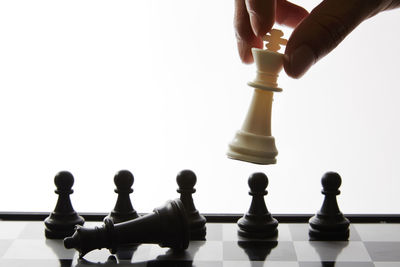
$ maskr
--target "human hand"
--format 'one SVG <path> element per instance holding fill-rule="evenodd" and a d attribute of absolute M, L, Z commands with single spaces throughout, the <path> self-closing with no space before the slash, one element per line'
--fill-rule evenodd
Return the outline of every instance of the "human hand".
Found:
<path fill-rule="evenodd" d="M 253 58 L 251 52 L 252 47 L 262 48 L 262 36 L 269 32 L 275 22 L 294 28 L 295 28 L 287 43 L 284 60 L 284 68 L 287 74 L 294 78 L 299 78 L 315 63 L 330 52 L 355 28 L 364 20 L 373 16 L 379 12 L 400 6 L 400 0 L 323 0 L 310 14 L 303 8 L 293 4 L 285 0 L 235 0 L 235 11 L 234 22 L 239 53 L 241 58 L 244 63 L 253 63 Z"/>

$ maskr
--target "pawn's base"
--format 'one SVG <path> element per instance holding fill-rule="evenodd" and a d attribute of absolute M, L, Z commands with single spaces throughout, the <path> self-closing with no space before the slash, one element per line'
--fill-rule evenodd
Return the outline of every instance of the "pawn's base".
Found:
<path fill-rule="evenodd" d="M 45 228 L 45 237 L 49 239 L 63 239 L 67 237 L 72 236 L 75 230 L 76 225 L 84 225 L 84 219 L 75 212 L 68 215 L 60 215 L 53 212 L 44 220 Z"/>
<path fill-rule="evenodd" d="M 276 229 L 270 232 L 251 232 L 240 229 L 238 229 L 238 235 L 242 237 L 255 239 L 260 238 L 258 239 L 272 238 L 277 236 L 278 234 L 278 230 Z"/>
<path fill-rule="evenodd" d="M 45 237 L 48 239 L 63 239 L 67 237 L 72 236 L 75 231 L 75 225 L 74 228 L 70 229 L 71 230 L 61 231 L 57 231 L 45 229 Z"/>
<path fill-rule="evenodd" d="M 309 234 L 310 240 L 325 240 L 340 241 L 344 241 L 348 240 L 350 232 L 349 227 L 350 223 L 348 219 L 344 217 L 341 213 L 337 214 L 337 215 L 332 217 L 319 214 L 310 218 L 309 223 L 310 228 L 309 229 Z"/>
<path fill-rule="evenodd" d="M 275 145 L 275 140 L 273 136 L 268 136 L 258 135 L 243 131 L 239 130 L 233 140 L 229 145 L 229 149 L 227 155 L 229 158 L 248 162 L 265 165 L 270 164 L 275 164 L 278 152 Z"/>
<path fill-rule="evenodd" d="M 343 231 L 323 231 L 311 228 L 309 230 L 309 237 L 311 241 L 347 241 L 349 238 L 349 233 L 350 235 L 349 229 L 347 229 Z"/>
<path fill-rule="evenodd" d="M 278 235 L 278 221 L 274 218 L 269 213 L 264 216 L 260 216 L 248 214 L 239 219 L 237 223 L 239 227 L 238 231 L 238 235 L 243 237 L 250 238 L 269 238 L 274 237 Z"/>

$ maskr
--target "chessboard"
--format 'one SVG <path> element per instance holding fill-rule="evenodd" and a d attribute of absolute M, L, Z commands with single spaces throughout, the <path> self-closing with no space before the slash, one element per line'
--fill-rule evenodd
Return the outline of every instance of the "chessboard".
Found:
<path fill-rule="evenodd" d="M 348 241 L 309 241 L 308 231 L 309 226 L 306 221 L 296 222 L 296 218 L 285 217 L 289 223 L 280 222 L 278 228 L 278 237 L 270 239 L 250 239 L 241 237 L 237 235 L 238 227 L 233 216 L 229 222 L 226 216 L 207 217 L 207 232 L 205 241 L 191 241 L 188 249 L 182 252 L 176 253 L 167 248 L 162 248 L 155 244 L 140 244 L 122 249 L 113 255 L 107 249 L 93 250 L 81 259 L 75 250 L 65 249 L 62 240 L 44 238 L 44 220 L 26 220 L 31 216 L 18 216 L 23 219 L 8 220 L 6 216 L 2 216 L 0 222 L 0 266 L 39 266 L 43 267 L 62 266 L 157 266 L 237 267 L 255 266 L 298 267 L 333 266 L 339 267 L 354 266 L 364 266 L 389 267 L 400 266 L 400 223 L 387 221 L 371 223 L 371 218 L 367 216 L 369 223 L 363 223 L 359 220 L 350 223 L 350 236 Z M 101 220 L 97 221 L 86 221 L 85 226 L 94 226 L 102 224 Z"/>

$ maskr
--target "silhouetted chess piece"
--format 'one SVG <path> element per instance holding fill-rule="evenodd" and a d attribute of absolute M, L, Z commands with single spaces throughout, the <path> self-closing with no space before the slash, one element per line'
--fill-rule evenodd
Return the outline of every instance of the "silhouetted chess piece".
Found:
<path fill-rule="evenodd" d="M 95 249 L 108 248 L 114 255 L 120 247 L 125 247 L 131 244 L 145 243 L 158 244 L 162 247 L 169 247 L 176 250 L 183 250 L 187 248 L 189 244 L 189 227 L 183 204 L 178 198 L 167 202 L 164 206 L 154 209 L 154 212 L 140 217 L 136 219 L 116 224 L 110 219 L 104 219 L 104 226 L 92 228 L 86 228 L 78 226 L 73 236 L 64 239 L 64 246 L 67 248 L 74 248 L 78 250 L 81 257 Z"/>
<path fill-rule="evenodd" d="M 238 234 L 241 236 L 251 238 L 266 238 L 276 236 L 278 233 L 277 227 L 279 222 L 269 213 L 265 203 L 264 196 L 268 193 L 266 189 L 268 185 L 268 180 L 267 176 L 263 173 L 254 173 L 249 177 L 248 182 L 250 189 L 249 193 L 252 197 L 252 201 L 250 207 L 248 211 L 243 217 L 239 219 L 237 223 L 239 227 Z"/>
<path fill-rule="evenodd" d="M 55 193 L 59 195 L 56 206 L 53 212 L 44 220 L 45 226 L 45 234 L 46 238 L 55 239 L 62 239 L 66 237 L 70 236 L 74 233 L 75 225 L 84 225 L 84 219 L 76 213 L 71 204 L 70 196 L 73 192 L 72 187 L 74 183 L 74 179 L 71 173 L 66 171 L 62 171 L 55 176 L 54 181 L 56 188 Z"/>
<path fill-rule="evenodd" d="M 126 170 L 120 170 L 114 177 L 114 182 L 116 186 L 115 193 L 119 194 L 118 195 L 117 200 L 114 208 L 111 212 L 106 218 L 112 219 L 115 224 L 126 221 L 138 218 L 139 217 L 137 213 L 132 206 L 131 200 L 129 195 L 133 192 L 132 186 L 134 182 L 134 177 L 130 171 Z"/>
<path fill-rule="evenodd" d="M 196 192 L 196 190 L 194 187 L 197 181 L 196 175 L 193 171 L 189 170 L 182 170 L 177 176 L 176 180 L 179 187 L 177 191 L 180 195 L 180 199 L 184 205 L 186 213 L 188 218 L 190 231 L 190 240 L 205 240 L 206 232 L 206 218 L 199 213 L 194 204 L 192 194 Z"/>
<path fill-rule="evenodd" d="M 339 209 L 336 196 L 340 194 L 339 188 L 341 184 L 341 177 L 336 172 L 328 172 L 322 177 L 321 181 L 323 189 L 321 192 L 325 195 L 321 209 L 309 221 L 310 228 L 309 229 L 309 235 L 311 240 L 348 240 L 349 236 L 349 227 L 350 223 L 348 219 L 344 217 L 344 216 Z"/>

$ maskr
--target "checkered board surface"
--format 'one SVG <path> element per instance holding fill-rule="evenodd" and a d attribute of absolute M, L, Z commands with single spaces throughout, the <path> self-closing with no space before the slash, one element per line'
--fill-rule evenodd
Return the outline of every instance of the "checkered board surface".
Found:
<path fill-rule="evenodd" d="M 308 224 L 279 224 L 279 237 L 275 240 L 253 240 L 245 239 L 237 237 L 237 225 L 233 223 L 207 223 L 207 241 L 192 241 L 186 251 L 179 254 L 174 254 L 168 249 L 152 244 L 142 244 L 135 248 L 131 248 L 121 251 L 116 255 L 112 255 L 105 249 L 92 251 L 80 260 L 76 251 L 65 249 L 61 240 L 46 240 L 44 236 L 44 223 L 39 221 L 0 221 L 0 265 L 9 267 L 18 266 L 39 266 L 43 267 L 62 266 L 161 266 L 240 267 L 254 266 L 298 267 L 333 266 L 337 267 L 354 266 L 364 266 L 391 267 L 400 266 L 400 224 L 383 223 L 379 224 L 352 224 L 349 242 L 336 242 L 308 241 Z M 102 223 L 88 222 L 84 225 L 91 227 Z"/>

